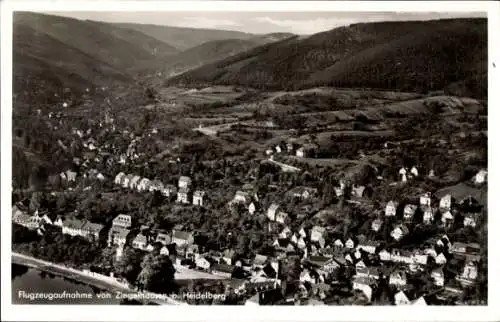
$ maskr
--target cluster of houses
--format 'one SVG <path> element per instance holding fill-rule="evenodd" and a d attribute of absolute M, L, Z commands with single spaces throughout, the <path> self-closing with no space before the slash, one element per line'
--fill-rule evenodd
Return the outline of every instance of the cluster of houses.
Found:
<path fill-rule="evenodd" d="M 196 190 L 191 194 L 192 179 L 186 176 L 180 176 L 177 189 L 174 185 L 168 184 L 164 184 L 159 180 L 152 180 L 135 175 L 120 172 L 115 178 L 114 183 L 122 187 L 143 192 L 147 191 L 151 192 L 158 191 L 167 197 L 176 196 L 176 201 L 183 204 L 187 204 L 191 203 L 194 205 L 203 206 L 204 204 L 206 192 L 202 190 Z"/>
<path fill-rule="evenodd" d="M 63 234 L 74 236 L 80 236 L 92 242 L 100 240 L 100 234 L 104 227 L 103 225 L 84 220 L 80 220 L 76 218 L 72 218 L 63 220 L 59 215 L 55 220 L 51 220 L 47 214 L 40 215 L 37 210 L 33 215 L 26 214 L 28 213 L 20 209 L 20 206 L 14 205 L 12 209 L 13 221 L 15 223 L 25 227 L 31 230 L 36 230 L 38 234 L 43 235 L 46 225 L 54 226 L 60 228 Z"/>
<path fill-rule="evenodd" d="M 294 155 L 298 157 L 305 158 L 314 156 L 318 153 L 319 149 L 318 145 L 313 143 L 306 143 L 297 148 L 296 143 L 291 141 L 285 144 L 278 144 L 273 148 L 269 148 L 265 151 L 266 155 L 270 156 L 274 154 L 278 154 L 285 153 Z"/>
<path fill-rule="evenodd" d="M 403 208 L 403 222 L 392 231 L 391 235 L 395 240 L 399 240 L 408 234 L 408 229 L 404 223 L 415 223 L 415 215 L 418 210 L 422 212 L 422 220 L 423 224 L 428 225 L 437 224 L 445 228 L 449 228 L 454 224 L 457 212 L 453 207 L 457 204 L 457 201 L 453 198 L 451 194 L 447 194 L 440 198 L 438 207 L 432 207 L 431 202 L 432 201 L 430 193 L 425 193 L 419 197 L 419 205 L 413 204 L 406 204 Z M 463 225 L 466 226 L 475 227 L 480 219 L 480 214 L 476 212 L 472 212 L 464 214 Z M 385 208 L 385 217 L 396 217 L 400 203 L 394 201 L 389 201 Z M 383 221 L 379 218 L 372 223 L 372 229 L 377 232 L 380 228 Z M 458 202 L 461 204 L 472 203 L 472 197 L 469 196 Z M 438 209 L 441 214 L 440 222 L 436 222 L 435 217 L 438 211 Z"/>

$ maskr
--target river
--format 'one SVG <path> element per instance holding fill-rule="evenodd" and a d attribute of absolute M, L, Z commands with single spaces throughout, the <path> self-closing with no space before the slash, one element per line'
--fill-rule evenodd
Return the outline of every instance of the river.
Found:
<path fill-rule="evenodd" d="M 114 294 L 102 291 L 97 288 L 66 278 L 55 275 L 22 265 L 12 264 L 12 304 L 90 304 L 117 305 L 122 301 Z M 128 302 L 127 304 L 137 304 Z"/>

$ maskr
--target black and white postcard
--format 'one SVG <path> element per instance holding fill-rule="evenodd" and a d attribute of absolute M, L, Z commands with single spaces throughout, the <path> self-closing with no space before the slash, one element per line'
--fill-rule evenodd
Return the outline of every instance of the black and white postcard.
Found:
<path fill-rule="evenodd" d="M 493 141 L 488 139 L 488 120 L 495 136 L 494 114 L 498 107 L 498 19 L 499 4 L 492 2 L 233 2 L 229 1 L 155 2 L 6 2 L 2 4 L 2 304 L 7 320 L 113 319 L 118 320 L 212 319 L 351 320 L 485 320 L 499 318 L 495 273 L 500 272 L 495 247 L 495 203 L 495 190 L 490 197 Z"/>

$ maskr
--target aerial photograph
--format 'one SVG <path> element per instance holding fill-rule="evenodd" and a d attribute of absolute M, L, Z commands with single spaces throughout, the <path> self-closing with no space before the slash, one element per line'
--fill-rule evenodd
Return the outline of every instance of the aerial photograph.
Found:
<path fill-rule="evenodd" d="M 488 306 L 488 298 L 488 12 L 318 12 L 213 11 L 203 12 L 17 11 L 13 13 L 12 58 L 12 133 L 11 224 L 11 260 L 11 304 L 104 305 L 365 306 Z"/>

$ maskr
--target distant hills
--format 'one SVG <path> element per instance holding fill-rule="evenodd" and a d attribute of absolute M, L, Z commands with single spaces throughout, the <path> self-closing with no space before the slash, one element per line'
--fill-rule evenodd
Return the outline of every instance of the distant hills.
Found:
<path fill-rule="evenodd" d="M 285 33 L 276 33 L 265 35 L 257 35 L 231 31 L 130 24 L 117 24 L 86 20 L 82 20 L 52 15 L 28 12 L 15 12 L 14 17 L 14 39 L 13 43 L 14 59 L 14 91 L 18 98 L 27 101 L 33 101 L 42 96 L 50 96 L 54 93 L 60 93 L 64 89 L 69 90 L 74 94 L 95 87 L 115 85 L 134 86 L 139 80 L 143 85 L 150 75 L 179 73 L 207 64 L 267 43 L 291 36 Z"/>
<path fill-rule="evenodd" d="M 294 90 L 319 86 L 354 87 L 424 92 L 443 89 L 455 95 L 483 98 L 487 93 L 487 19 L 453 19 L 425 21 L 362 23 L 339 28 L 305 37 L 301 37 L 286 33 L 274 33 L 258 35 L 232 31 L 185 28 L 139 24 L 107 23 L 26 12 L 16 12 L 14 16 L 14 92 L 19 97 L 36 97 L 67 88 L 74 92 L 97 86 L 150 84 L 199 86 L 210 85 L 236 85 L 272 90 Z"/>
<path fill-rule="evenodd" d="M 182 51 L 183 51 L 210 41 L 232 39 L 249 39 L 255 37 L 253 34 L 234 31 L 207 29 L 177 27 L 153 25 L 149 24 L 119 23 L 114 24 L 114 26 L 120 27 L 137 31 L 154 38 L 162 42 L 169 44 Z"/>
<path fill-rule="evenodd" d="M 264 45 L 217 62 L 200 67 L 167 80 L 165 84 L 201 85 L 205 84 L 238 85 L 266 89 L 293 90 L 317 86 L 360 87 L 412 91 L 447 90 L 457 95 L 480 97 L 486 96 L 487 86 L 487 20 L 479 19 L 453 19 L 426 21 L 386 22 L 356 24 L 316 34 L 306 38 L 290 38 L 286 40 Z"/>
<path fill-rule="evenodd" d="M 280 41 L 294 36 L 293 34 L 285 33 L 273 33 L 271 34 L 257 36 L 247 39 L 229 39 L 209 41 L 202 44 L 186 50 L 166 60 L 165 72 L 168 74 L 173 74 L 214 62 L 237 54 L 258 46 L 269 43 Z"/>

